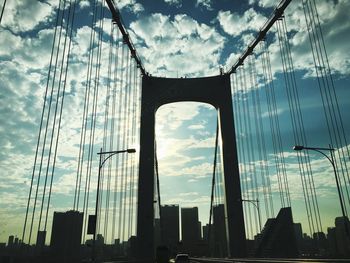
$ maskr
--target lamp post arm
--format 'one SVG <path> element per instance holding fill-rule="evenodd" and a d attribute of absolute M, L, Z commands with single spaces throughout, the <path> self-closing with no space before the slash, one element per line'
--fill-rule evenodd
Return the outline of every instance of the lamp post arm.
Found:
<path fill-rule="evenodd" d="M 99 169 L 102 169 L 103 166 L 106 161 L 113 156 L 117 154 L 118 153 L 113 153 L 111 154 L 106 158 L 103 160 L 99 167 Z"/>
<path fill-rule="evenodd" d="M 100 163 L 99 169 L 101 169 L 106 161 L 113 156 L 120 153 L 127 152 L 127 150 L 123 150 L 119 151 L 107 152 L 102 152 L 96 153 L 101 156 L 103 154 L 111 154 L 105 158 L 102 162 L 103 163 Z"/>
<path fill-rule="evenodd" d="M 241 199 L 242 202 L 248 202 L 254 205 L 257 210 L 258 214 L 259 225 L 260 231 L 261 233 L 261 219 L 260 214 L 259 201 L 258 199 L 254 200 L 245 199 Z"/>
<path fill-rule="evenodd" d="M 242 201 L 251 203 L 252 204 L 258 209 L 258 207 L 256 203 L 254 202 L 259 202 L 255 200 L 243 199 L 242 200 Z"/>
<path fill-rule="evenodd" d="M 329 156 L 320 150 L 320 149 L 308 147 L 305 147 L 306 150 L 312 150 L 316 151 L 321 154 L 327 158 L 334 168 L 335 168 L 335 166 L 334 161 L 330 158 L 329 157 Z M 329 149 L 325 148 L 325 150 L 333 151 L 332 150 L 334 149 Z"/>

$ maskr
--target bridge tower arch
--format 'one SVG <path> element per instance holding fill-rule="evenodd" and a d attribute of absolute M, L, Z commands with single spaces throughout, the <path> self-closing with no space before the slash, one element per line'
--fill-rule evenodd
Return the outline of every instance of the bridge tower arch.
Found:
<path fill-rule="evenodd" d="M 226 74 L 212 77 L 194 78 L 161 78 L 144 75 L 142 81 L 140 140 L 139 173 L 138 192 L 137 225 L 137 234 L 138 256 L 140 261 L 145 262 L 153 262 L 154 258 L 154 173 L 155 135 L 155 115 L 158 108 L 165 104 L 184 101 L 191 101 L 207 103 L 213 105 L 218 111 L 222 142 L 225 202 L 225 213 L 229 256 L 234 257 L 244 257 L 246 254 L 246 242 L 239 173 L 235 135 L 230 80 L 230 76 Z"/>

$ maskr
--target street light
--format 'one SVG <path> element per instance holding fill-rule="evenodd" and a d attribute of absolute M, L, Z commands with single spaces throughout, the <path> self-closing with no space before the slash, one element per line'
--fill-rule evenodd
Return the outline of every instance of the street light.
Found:
<path fill-rule="evenodd" d="M 241 199 L 242 202 L 248 202 L 252 204 L 256 207 L 258 213 L 259 227 L 261 233 L 261 219 L 260 212 L 259 201 L 258 199 L 254 200 L 253 198 L 253 200 L 247 199 Z"/>
<path fill-rule="evenodd" d="M 117 154 L 122 153 L 135 153 L 136 151 L 136 149 L 132 148 L 124 150 L 112 151 L 103 152 L 101 147 L 100 152 L 96 153 L 99 155 L 99 165 L 98 172 L 97 191 L 96 197 L 95 216 L 94 228 L 93 237 L 93 244 L 92 261 L 95 262 L 95 254 L 96 236 L 97 216 L 98 212 L 99 194 L 100 183 L 101 171 L 104 164 L 108 159 Z M 103 159 L 103 157 L 106 153 L 107 154 L 109 155 L 107 157 Z"/>
<path fill-rule="evenodd" d="M 346 220 L 346 216 L 345 211 L 343 200 L 341 193 L 341 189 L 338 177 L 334 160 L 333 153 L 336 150 L 330 146 L 328 147 L 330 148 L 310 147 L 303 146 L 299 145 L 293 146 L 293 150 L 297 151 L 308 150 L 312 150 L 318 152 L 327 158 L 332 165 L 336 182 L 337 189 L 341 208 L 343 217 L 344 219 L 345 229 L 348 236 L 350 236 L 350 234 Z M 322 151 L 329 151 L 331 156 L 332 157 L 330 157 Z"/>

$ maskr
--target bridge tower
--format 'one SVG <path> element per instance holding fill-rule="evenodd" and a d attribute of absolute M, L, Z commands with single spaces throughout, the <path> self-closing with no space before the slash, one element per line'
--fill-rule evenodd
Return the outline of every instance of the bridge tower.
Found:
<path fill-rule="evenodd" d="M 159 107 L 167 103 L 186 101 L 193 101 L 207 103 L 213 105 L 218 111 L 222 142 L 222 148 L 224 179 L 225 205 L 225 211 L 227 235 L 229 254 L 232 257 L 244 257 L 246 254 L 246 243 L 243 213 L 237 153 L 235 135 L 230 80 L 230 76 L 226 74 L 212 77 L 196 78 L 161 78 L 144 75 L 142 81 L 141 117 L 140 134 L 140 152 L 138 194 L 137 228 L 138 248 L 138 253 L 139 259 L 143 262 L 152 262 L 154 258 L 154 233 L 153 229 L 154 215 L 154 166 L 155 144 L 155 114 Z"/>

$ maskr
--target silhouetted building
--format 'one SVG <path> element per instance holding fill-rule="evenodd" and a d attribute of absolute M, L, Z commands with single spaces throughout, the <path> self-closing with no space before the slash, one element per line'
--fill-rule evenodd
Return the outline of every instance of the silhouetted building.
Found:
<path fill-rule="evenodd" d="M 105 246 L 104 238 L 102 234 L 98 234 L 96 235 L 95 248 L 95 254 L 97 259 L 101 259 L 104 258 L 104 244 Z M 122 254 L 126 253 L 125 252 L 126 247 L 123 246 L 122 249 Z"/>
<path fill-rule="evenodd" d="M 333 257 L 337 256 L 338 254 L 337 242 L 336 237 L 336 228 L 334 227 L 329 227 L 327 230 L 327 237 L 329 253 L 330 256 Z"/>
<path fill-rule="evenodd" d="M 14 241 L 14 237 L 15 236 L 11 235 L 8 237 L 8 241 L 7 246 L 9 247 L 13 247 Z"/>
<path fill-rule="evenodd" d="M 255 257 L 262 257 L 266 258 L 270 257 L 279 258 L 294 258 L 298 256 L 298 252 L 295 235 L 295 231 L 293 221 L 291 207 L 285 207 L 280 210 L 276 218 L 272 219 L 268 219 L 261 233 L 260 240 L 255 253 Z"/>
<path fill-rule="evenodd" d="M 326 256 L 326 255 L 328 251 L 328 246 L 326 236 L 323 232 L 317 232 L 313 234 L 314 243 L 317 251 L 317 254 L 321 256 Z"/>
<path fill-rule="evenodd" d="M 200 240 L 200 237 L 198 225 L 198 207 L 193 207 L 191 208 L 181 208 L 181 231 L 182 235 L 183 251 L 188 253 L 193 254 L 196 249 L 196 246 Z"/>
<path fill-rule="evenodd" d="M 171 254 L 174 254 L 176 250 L 177 245 L 179 241 L 179 206 L 177 205 L 164 205 L 166 206 L 161 206 L 161 236 L 162 244 L 167 246 Z"/>
<path fill-rule="evenodd" d="M 57 261 L 61 263 L 66 262 L 74 262 L 80 255 L 80 247 L 82 234 L 83 218 L 83 213 L 76 211 L 69 211 L 65 212 L 54 212 L 52 228 L 51 239 L 50 246 L 52 255 Z"/>
<path fill-rule="evenodd" d="M 161 238 L 160 221 L 160 219 L 159 218 L 155 218 L 154 221 L 154 237 L 155 247 L 162 245 Z"/>
<path fill-rule="evenodd" d="M 128 259 L 131 260 L 135 260 L 135 259 L 137 255 L 137 240 L 136 236 L 131 236 L 128 241 L 128 246 L 127 251 Z"/>
<path fill-rule="evenodd" d="M 41 254 L 42 253 L 45 246 L 46 232 L 47 231 L 38 231 L 37 235 L 36 246 L 36 252 L 37 254 Z"/>
<path fill-rule="evenodd" d="M 20 241 L 18 237 L 15 237 L 14 241 L 14 245 L 17 246 L 18 246 L 20 242 L 18 241 Z"/>
<path fill-rule="evenodd" d="M 198 223 L 199 239 L 202 240 L 202 225 L 200 221 Z"/>
<path fill-rule="evenodd" d="M 182 229 L 181 234 L 182 232 L 182 241 L 185 243 L 193 243 L 199 240 L 199 236 L 198 221 L 198 207 L 194 207 L 192 208 L 181 208 L 181 221 Z"/>
<path fill-rule="evenodd" d="M 115 239 L 114 242 L 113 254 L 116 256 L 119 256 L 121 253 L 120 239 L 118 238 L 119 239 Z"/>
<path fill-rule="evenodd" d="M 209 225 L 210 224 L 207 224 L 202 227 L 203 231 L 203 238 L 202 239 L 206 241 L 208 240 Z"/>
<path fill-rule="evenodd" d="M 214 239 L 214 243 L 212 247 L 213 249 L 214 257 L 223 257 L 221 258 L 228 256 L 227 241 L 226 229 L 225 214 L 225 209 L 223 204 L 219 204 L 219 205 L 213 207 L 213 225 L 212 234 Z"/>
<path fill-rule="evenodd" d="M 350 256 L 350 240 L 348 235 L 350 234 L 350 233 L 347 233 L 345 224 L 347 224 L 347 229 L 350 230 L 350 223 L 348 218 L 346 217 L 337 217 L 336 219 L 335 217 L 336 240 L 338 255 L 343 256 Z"/>
<path fill-rule="evenodd" d="M 297 246 L 299 254 L 303 253 L 302 252 L 303 244 L 303 238 L 302 227 L 301 223 L 294 223 L 293 226 L 294 226 L 294 230 Z"/>

